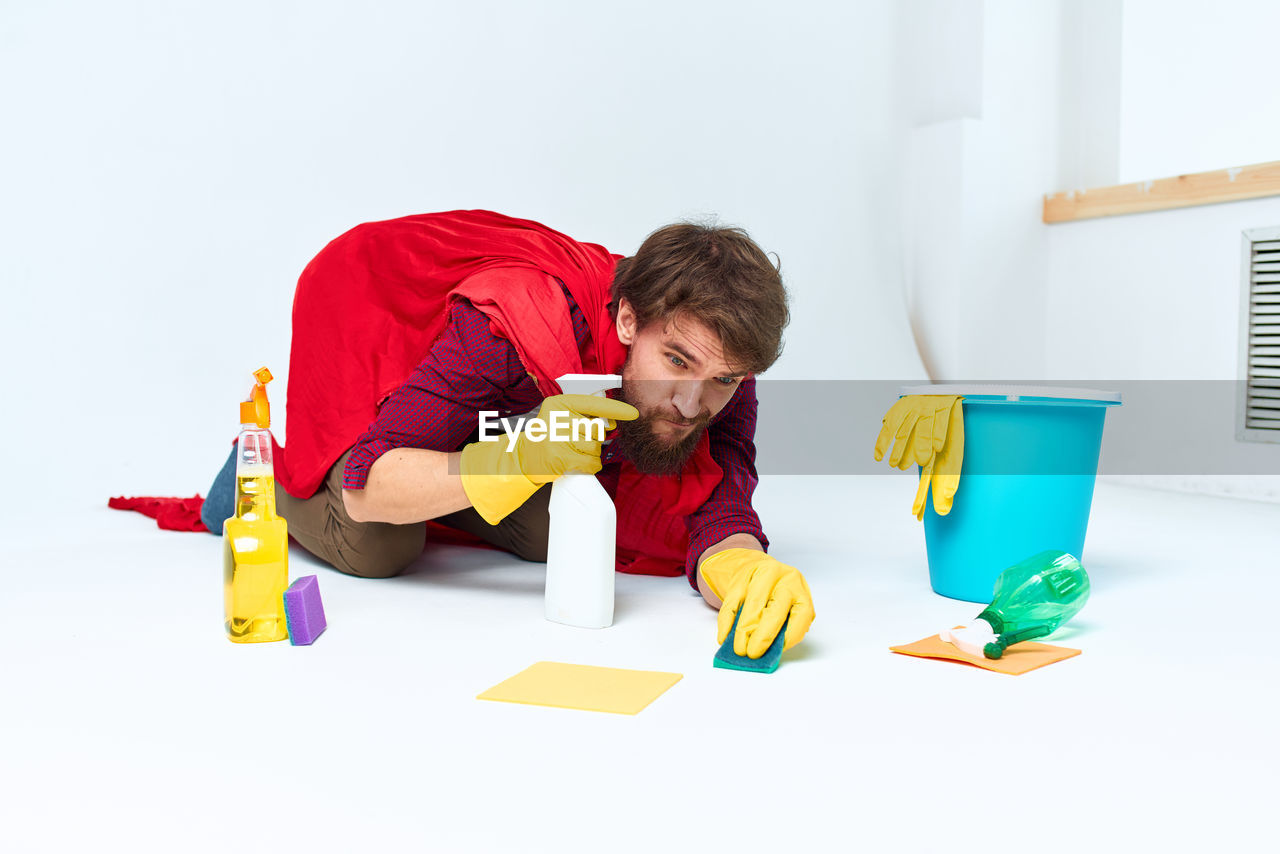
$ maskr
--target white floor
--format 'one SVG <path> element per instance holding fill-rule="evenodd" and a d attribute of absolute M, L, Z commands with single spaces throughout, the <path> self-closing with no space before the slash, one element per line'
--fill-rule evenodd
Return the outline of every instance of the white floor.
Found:
<path fill-rule="evenodd" d="M 439 549 L 407 577 L 377 582 L 345 577 L 294 551 L 291 575 L 318 574 L 331 628 L 311 647 L 229 644 L 221 632 L 221 541 L 208 535 L 163 533 L 142 516 L 92 508 L 6 534 L 0 725 L 0 847 L 7 851 L 643 851 L 869 851 L 1264 850 L 1274 842 L 1277 748 L 1277 611 L 1280 607 L 1280 505 L 1098 485 L 1085 560 L 1095 587 L 1090 605 L 1055 641 L 1085 650 L 1077 658 L 1019 677 L 890 654 L 886 648 L 972 616 L 976 608 L 930 592 L 921 529 L 908 512 L 914 486 L 909 476 L 765 479 L 757 502 L 778 556 L 805 570 L 819 614 L 808 640 L 771 677 L 713 669 L 714 616 L 683 580 L 618 576 L 617 624 L 603 631 L 574 630 L 542 619 L 541 568 L 489 550 Z M 635 718 L 479 701 L 474 695 L 540 659 L 680 672 L 684 679 Z"/>

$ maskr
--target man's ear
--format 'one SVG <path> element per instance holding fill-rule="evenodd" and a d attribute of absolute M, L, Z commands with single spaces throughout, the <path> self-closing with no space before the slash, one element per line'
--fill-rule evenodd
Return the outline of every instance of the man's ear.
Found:
<path fill-rule="evenodd" d="M 629 346 L 634 342 L 637 325 L 637 316 L 632 306 L 626 299 L 622 298 L 619 303 L 615 325 L 619 340 L 623 344 Z"/>

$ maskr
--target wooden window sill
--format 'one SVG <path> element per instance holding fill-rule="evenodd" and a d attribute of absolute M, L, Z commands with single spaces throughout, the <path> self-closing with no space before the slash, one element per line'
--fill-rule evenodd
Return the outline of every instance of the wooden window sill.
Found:
<path fill-rule="evenodd" d="M 1046 195 L 1043 204 L 1043 222 L 1052 224 L 1094 218 L 1155 211 L 1280 195 L 1280 160 L 1266 163 L 1092 189 L 1061 192 Z"/>

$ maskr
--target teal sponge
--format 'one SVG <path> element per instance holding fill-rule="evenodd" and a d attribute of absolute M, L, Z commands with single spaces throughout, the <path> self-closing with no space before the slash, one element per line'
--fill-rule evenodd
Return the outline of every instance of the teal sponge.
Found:
<path fill-rule="evenodd" d="M 784 645 L 785 634 L 789 618 L 783 625 L 773 643 L 759 659 L 753 659 L 734 653 L 734 638 L 741 610 L 734 617 L 734 624 L 725 641 L 716 653 L 713 662 L 714 667 L 748 672 L 773 673 L 779 667 Z"/>

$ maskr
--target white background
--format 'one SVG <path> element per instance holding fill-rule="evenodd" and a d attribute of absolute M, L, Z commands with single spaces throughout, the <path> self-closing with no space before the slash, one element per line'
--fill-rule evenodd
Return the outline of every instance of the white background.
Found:
<path fill-rule="evenodd" d="M 901 311 L 892 4 L 646 3 L 141 3 L 5 5 L 0 54 L 0 108 L 8 130 L 1 137 L 0 279 L 8 296 L 2 341 L 10 413 L 5 435 L 24 444 L 10 472 L 29 485 L 24 495 L 5 494 L 5 508 L 30 508 L 33 493 L 96 506 L 109 494 L 189 495 L 204 490 L 225 456 L 253 370 L 265 363 L 274 371 L 273 411 L 282 416 L 293 286 L 303 266 L 327 241 L 360 222 L 428 211 L 483 207 L 538 220 L 570 235 L 629 255 L 652 229 L 684 217 L 710 217 L 746 227 L 765 249 L 780 256 L 795 308 L 786 357 L 775 376 L 924 378 Z M 42 449 L 54 449 L 67 476 L 51 478 L 45 455 L 26 444 L 38 423 Z"/>
<path fill-rule="evenodd" d="M 935 380 L 1046 378 L 1105 388 L 1109 381 L 1236 380 L 1241 306 L 1241 231 L 1280 224 L 1280 200 L 1270 199 L 1048 226 L 1040 221 L 1044 194 L 1280 159 L 1280 112 L 1270 107 L 1276 95 L 1255 82 L 1268 72 L 1254 41 L 1280 26 L 1280 6 L 1236 0 L 1224 3 L 1091 0 L 1032 2 L 913 0 L 904 6 L 902 74 L 908 107 L 904 151 L 904 283 L 909 319 L 928 373 Z M 1150 476 L 1128 480 L 1163 487 L 1280 501 L 1280 445 L 1249 443 L 1243 451 L 1257 458 L 1259 475 Z M 1216 442 L 1234 445 L 1235 410 L 1204 412 L 1202 403 L 1189 399 L 1187 408 L 1216 423 Z"/>
<path fill-rule="evenodd" d="M 1266 84 L 1265 64 L 1280 11 L 1269 0 L 1226 0 L 1220 3 L 1164 2 L 1157 0 L 1123 0 L 1122 90 L 1121 136 L 1118 181 L 1138 181 L 1276 160 L 1280 135 L 1280 92 Z"/>
<path fill-rule="evenodd" d="M 105 510 L 108 495 L 203 493 L 225 454 L 252 369 L 271 365 L 276 416 L 283 414 L 291 293 L 301 267 L 330 239 L 358 222 L 455 207 L 492 207 L 629 254 L 654 227 L 689 215 L 742 225 L 781 259 L 795 314 L 775 377 L 969 380 L 1231 378 L 1237 348 L 1239 230 L 1280 222 L 1274 199 L 1053 227 L 1039 222 L 1043 193 L 1280 158 L 1267 35 L 1280 28 L 1280 7 L 1262 2 L 911 0 L 907 2 L 155 3 L 50 2 L 0 5 L 0 357 L 6 385 L 3 594 L 7 617 L 0 719 L 0 824 L 22 850 L 222 850 L 290 840 L 325 849 L 550 850 L 729 847 L 961 851 L 1015 843 L 1037 849 L 1222 846 L 1244 851 L 1270 831 L 1260 818 L 1276 755 L 1270 627 L 1277 521 L 1275 505 L 1099 486 L 1086 558 L 1095 578 L 1095 602 L 1061 642 L 1086 648 L 1083 657 L 1016 679 L 890 656 L 884 647 L 923 636 L 973 609 L 930 594 L 909 478 L 768 480 L 759 507 L 778 550 L 810 576 L 820 616 L 810 640 L 765 682 L 711 670 L 711 616 L 680 581 L 621 580 L 618 626 L 585 642 L 542 621 L 538 570 L 488 553 L 437 555 L 408 577 L 377 585 L 342 577 L 295 554 L 292 574 L 319 573 L 333 628 L 313 649 L 232 647 L 219 635 L 219 541 L 156 531 L 147 519 Z M 482 704 L 470 697 L 540 658 L 685 672 L 685 680 L 634 720 Z M 1180 485 L 1275 499 L 1275 478 Z M 869 454 L 875 423 L 851 428 L 851 453 Z M 1178 639 L 1186 625 L 1211 635 L 1211 643 Z M 1037 794 L 1051 806 L 1016 810 Z"/>
<path fill-rule="evenodd" d="M 459 207 L 486 207 L 534 219 L 625 255 L 658 225 L 688 216 L 742 225 L 781 260 L 795 309 L 785 354 L 770 377 L 968 380 L 1232 378 L 1237 350 L 1239 230 L 1277 224 L 1280 202 L 1266 201 L 1050 228 L 1038 220 L 1043 193 L 1264 159 L 1280 137 L 1266 87 L 1241 84 L 1266 77 L 1265 51 L 1249 48 L 1280 21 L 1280 8 L 1257 2 L 1200 3 L 911 0 L 905 3 L 508 3 L 170 3 L 5 5 L 0 22 L 0 279 L 7 298 L 0 338 L 10 416 L 4 426 L 11 476 L 25 485 L 4 495 L 5 516 L 40 511 L 45 501 L 97 507 L 107 494 L 190 494 L 204 490 L 222 458 L 251 369 L 272 366 L 277 432 L 288 433 L 283 415 L 292 288 L 303 265 L 330 239 L 360 221 Z M 1274 477 L 1243 491 L 1260 498 L 1280 498 Z"/>
<path fill-rule="evenodd" d="M 408 574 L 388 581 L 343 576 L 294 549 L 291 576 L 317 574 L 330 628 L 311 646 L 229 644 L 222 635 L 218 538 L 159 532 L 140 515 L 74 514 L 79 537 L 58 541 L 62 520 L 37 525 L 6 555 L 27 569 L 5 591 L 4 704 L 0 711 L 0 823 L 7 852 L 221 852 L 236 850 L 515 852 L 787 851 L 987 854 L 1011 846 L 1039 852 L 1270 852 L 1276 761 L 1274 635 L 1276 507 L 1268 504 L 1099 484 L 1084 558 L 1094 586 L 1086 608 L 1052 640 L 1083 654 L 1020 677 L 892 654 L 888 649 L 971 619 L 980 607 L 931 594 L 909 478 L 775 477 L 761 485 L 757 502 L 778 553 L 806 571 L 818 614 L 810 634 L 770 676 L 713 669 L 715 615 L 683 580 L 618 575 L 615 625 L 605 630 L 573 629 L 543 619 L 543 568 L 493 551 L 434 546 Z M 541 660 L 681 673 L 683 679 L 635 717 L 480 701 L 476 695 Z"/>

